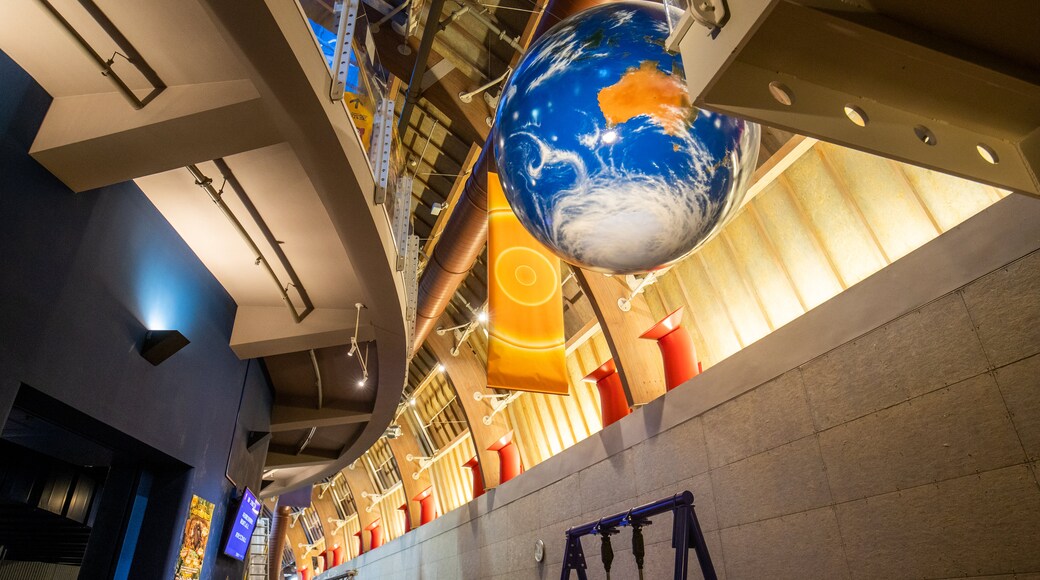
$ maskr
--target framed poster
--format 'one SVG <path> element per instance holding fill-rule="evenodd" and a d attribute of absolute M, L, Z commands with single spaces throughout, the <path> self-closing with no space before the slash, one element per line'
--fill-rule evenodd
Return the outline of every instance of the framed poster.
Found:
<path fill-rule="evenodd" d="M 200 580 L 202 567 L 209 536 L 214 507 L 214 503 L 193 495 L 183 537 L 182 547 L 179 553 L 178 562 L 174 580 Z"/>

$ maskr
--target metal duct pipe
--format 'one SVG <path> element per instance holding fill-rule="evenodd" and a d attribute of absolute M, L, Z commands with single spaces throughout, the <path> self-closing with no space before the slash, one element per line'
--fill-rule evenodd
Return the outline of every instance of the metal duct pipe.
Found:
<path fill-rule="evenodd" d="M 288 506 L 278 506 L 272 515 L 272 531 L 268 546 L 268 580 L 283 580 L 282 569 L 282 556 L 286 543 L 288 530 L 291 519 L 292 508 Z"/>
<path fill-rule="evenodd" d="M 487 240 L 487 172 L 495 170 L 493 155 L 493 143 L 489 137 L 469 176 L 453 212 L 448 221 L 419 281 L 415 332 L 412 353 L 417 352 L 444 311 L 451 298 L 466 277 L 482 250 Z M 552 0 L 547 12 L 551 17 L 543 16 L 535 33 L 532 37 L 532 42 L 560 20 L 586 8 L 607 2 L 593 0 Z M 407 125 L 403 110 L 401 123 Z M 413 85 L 418 79 L 413 74 Z"/>
<path fill-rule="evenodd" d="M 441 240 L 434 249 L 419 281 L 415 337 L 413 352 L 417 351 L 436 324 L 457 288 L 465 279 L 482 250 L 487 238 L 487 173 L 493 165 L 491 145 L 488 142 L 474 166 L 452 213 L 441 235 Z"/>
<path fill-rule="evenodd" d="M 410 116 L 421 91 L 422 79 L 426 72 L 428 60 L 435 36 L 439 30 L 438 22 L 444 5 L 444 0 L 432 0 L 430 6 L 416 58 L 415 65 L 409 83 L 398 126 L 398 133 L 402 141 L 408 127 Z"/>

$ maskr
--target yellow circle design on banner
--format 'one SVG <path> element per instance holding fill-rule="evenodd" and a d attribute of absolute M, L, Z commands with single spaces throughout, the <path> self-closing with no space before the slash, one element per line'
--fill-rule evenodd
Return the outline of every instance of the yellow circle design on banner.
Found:
<path fill-rule="evenodd" d="M 494 270 L 496 282 L 508 298 L 521 305 L 532 307 L 546 303 L 553 297 L 559 284 L 557 271 L 551 261 L 543 255 L 529 248 L 518 246 L 507 249 L 500 254 L 494 264 Z"/>

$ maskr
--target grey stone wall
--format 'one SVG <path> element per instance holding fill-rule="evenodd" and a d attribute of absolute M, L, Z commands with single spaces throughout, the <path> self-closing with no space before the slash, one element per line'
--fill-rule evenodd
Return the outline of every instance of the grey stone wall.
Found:
<path fill-rule="evenodd" d="M 379 578 L 559 578 L 566 528 L 688 489 L 695 494 L 698 515 L 720 578 L 941 578 L 964 577 L 1040 578 L 1040 250 L 1040 200 L 1008 198 L 1014 200 L 889 267 L 887 274 L 864 281 L 835 305 L 826 304 L 659 400 L 471 503 L 326 575 L 357 568 L 360 580 Z M 833 346 L 813 344 L 817 353 L 792 367 L 779 353 L 807 348 L 832 325 L 845 323 L 844 308 L 873 312 L 884 320 Z M 994 229 L 1020 211 L 1028 211 L 1013 241 L 991 247 L 974 267 L 957 266 L 960 285 L 928 271 L 929 267 L 951 268 L 941 257 L 972 260 L 981 236 L 1008 236 Z M 672 578 L 671 518 L 661 517 L 647 530 L 647 579 Z M 614 578 L 636 578 L 627 529 L 615 538 Z M 591 578 L 603 578 L 597 538 L 583 541 Z M 759 373 L 773 377 L 743 387 L 727 380 Z M 546 560 L 540 565 L 532 559 L 535 539 L 546 542 Z M 933 297 L 897 306 L 889 296 L 928 295 Z M 695 401 L 727 399 L 716 391 L 734 394 L 719 405 Z"/>

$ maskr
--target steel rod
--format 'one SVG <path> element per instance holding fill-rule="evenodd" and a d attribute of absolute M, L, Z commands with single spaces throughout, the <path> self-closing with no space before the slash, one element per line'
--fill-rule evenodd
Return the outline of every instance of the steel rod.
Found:
<path fill-rule="evenodd" d="M 290 279 L 290 283 L 297 293 L 305 309 L 299 314 L 301 321 L 315 309 L 303 284 L 277 239 L 261 215 L 237 177 L 223 158 L 213 160 L 216 167 L 238 198 L 262 234 Z"/>
<path fill-rule="evenodd" d="M 196 180 L 196 184 L 203 188 L 247 244 L 254 255 L 257 263 L 262 264 L 278 288 L 283 300 L 287 305 L 295 322 L 300 323 L 302 319 L 289 297 L 286 288 L 282 284 L 277 275 L 252 238 L 244 228 L 242 224 L 222 199 L 221 194 L 212 186 L 212 179 L 205 175 L 195 164 L 186 166 L 188 170 Z"/>
<path fill-rule="evenodd" d="M 566 533 L 569 536 L 581 536 L 599 533 L 595 530 L 601 527 L 605 528 L 630 525 L 632 521 L 642 519 L 672 511 L 678 507 L 693 505 L 693 496 L 691 492 L 685 491 L 672 497 L 646 504 L 632 509 L 626 512 L 621 512 L 601 519 L 568 529 Z"/>

